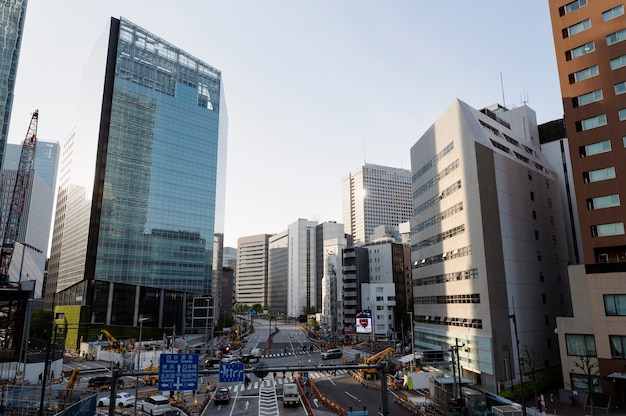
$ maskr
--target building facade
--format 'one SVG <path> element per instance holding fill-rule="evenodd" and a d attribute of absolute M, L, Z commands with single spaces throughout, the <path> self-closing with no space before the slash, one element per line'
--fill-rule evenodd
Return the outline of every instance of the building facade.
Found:
<path fill-rule="evenodd" d="M 556 317 L 571 313 L 566 267 L 568 260 L 564 220 L 554 173 L 541 155 L 535 114 L 526 105 L 511 111 L 496 105 L 479 111 L 456 99 L 411 148 L 414 216 L 411 220 L 411 245 L 413 268 L 414 323 L 415 351 L 446 350 L 455 345 L 463 345 L 459 357 L 462 375 L 493 392 L 512 383 L 519 373 L 516 342 L 540 358 L 537 372 L 556 372 L 559 366 L 558 344 L 555 333 Z M 518 323 L 515 332 L 512 317 Z"/>
<path fill-rule="evenodd" d="M 238 239 L 237 255 L 237 268 L 235 296 L 236 302 L 249 305 L 259 304 L 266 308 L 268 301 L 268 284 L 269 238 L 272 236 L 268 234 L 261 234 L 252 236 L 242 237 Z"/>
<path fill-rule="evenodd" d="M 4 153 L 7 142 L 17 71 L 18 63 L 28 0 L 5 0 L 0 3 L 0 45 L 0 161 L 4 160 Z"/>
<path fill-rule="evenodd" d="M 37 141 L 33 163 L 34 170 L 30 179 L 23 211 L 20 221 L 20 228 L 14 253 L 9 270 L 9 274 L 11 282 L 21 282 L 27 280 L 35 280 L 34 298 L 40 299 L 42 294 L 48 249 L 51 230 L 54 199 L 54 189 L 59 158 L 59 148 L 58 143 Z M 22 150 L 22 146 L 15 144 L 6 144 L 2 175 L 4 179 L 2 202 L 2 213 L 1 218 L 7 218 Z"/>
<path fill-rule="evenodd" d="M 60 181 L 48 277 L 47 307 L 55 305 L 60 312 L 92 327 L 113 326 L 119 331 L 136 326 L 139 318 L 148 318 L 143 329 L 175 327 L 178 334 L 184 333 L 194 297 L 211 294 L 215 235 L 223 232 L 223 183 L 225 179 L 226 113 L 220 71 L 127 20 L 112 17 L 84 69 L 77 127 L 64 149 L 63 174 L 67 176 Z"/>
<path fill-rule="evenodd" d="M 626 236 L 624 227 L 626 207 L 622 202 L 626 197 L 626 166 L 623 162 L 626 155 L 626 61 L 626 17 L 623 1 L 550 0 L 549 4 L 571 164 L 577 205 L 584 264 L 574 265 L 568 269 L 575 315 L 557 319 L 564 384 L 566 388 L 586 396 L 589 392 L 587 382 L 591 381 L 595 391 L 612 397 L 616 406 L 623 407 L 626 403 L 626 379 L 623 374 L 626 362 L 623 351 L 626 344 L 626 310 L 622 306 L 626 300 L 626 290 L 623 283 L 626 278 Z"/>
<path fill-rule="evenodd" d="M 407 221 L 411 218 L 412 205 L 411 192 L 411 174 L 409 170 L 370 164 L 365 164 L 342 179 L 342 201 L 343 221 L 346 233 L 352 236 L 354 245 L 364 245 L 369 243 L 375 228 L 382 225 L 394 226 Z"/>

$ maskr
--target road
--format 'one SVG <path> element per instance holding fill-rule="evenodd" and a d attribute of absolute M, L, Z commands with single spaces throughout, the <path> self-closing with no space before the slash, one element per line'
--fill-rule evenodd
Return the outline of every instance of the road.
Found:
<path fill-rule="evenodd" d="M 297 366 L 320 366 L 320 371 L 308 371 L 308 377 L 314 380 L 322 393 L 341 406 L 347 409 L 352 406 L 354 410 L 362 410 L 365 405 L 370 411 L 370 415 L 375 415 L 381 403 L 380 391 L 367 389 L 359 384 L 344 370 L 337 370 L 334 374 L 324 370 L 324 366 L 330 366 L 341 363 L 340 359 L 325 361 L 321 359 L 320 351 L 301 329 L 293 325 L 272 322 L 272 331 L 278 326 L 279 332 L 275 334 L 269 353 L 265 349 L 270 331 L 267 320 L 254 319 L 255 332 L 247 337 L 248 341 L 244 347 L 242 353 L 249 353 L 252 348 L 261 348 L 263 354 L 259 361 L 266 363 L 268 367 L 295 367 L 293 372 L 270 374 L 262 380 L 248 372 L 251 382 L 246 388 L 243 383 L 219 383 L 219 374 L 202 375 L 200 383 L 204 384 L 210 381 L 221 387 L 229 387 L 232 398 L 228 404 L 218 405 L 210 403 L 201 415 L 221 415 L 225 416 L 244 415 L 306 415 L 305 407 L 284 408 L 282 402 L 283 384 L 291 382 L 298 375 Z M 80 375 L 81 379 L 75 388 L 84 389 L 89 379 L 98 375 L 110 375 L 110 369 L 96 361 L 67 362 L 66 367 L 80 366 L 83 370 Z M 310 402 L 317 414 L 322 415 L 329 414 L 321 403 L 309 396 Z M 393 397 L 390 393 L 389 398 L 391 414 L 405 414 L 404 409 L 392 407 Z M 193 407 L 194 401 L 190 391 L 185 394 L 187 403 Z M 139 391 L 148 391 L 156 387 L 140 386 Z M 134 395 L 134 387 L 122 390 Z M 101 392 L 97 398 L 105 396 L 109 392 Z M 55 385 L 54 388 L 65 389 L 64 385 Z M 205 397 L 198 395 L 198 402 L 202 402 Z M 351 353 L 344 354 L 349 358 L 354 358 Z"/>

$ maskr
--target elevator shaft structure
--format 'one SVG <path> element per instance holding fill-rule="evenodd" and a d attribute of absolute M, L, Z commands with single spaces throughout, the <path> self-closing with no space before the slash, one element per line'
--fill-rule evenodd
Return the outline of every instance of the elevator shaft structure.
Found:
<path fill-rule="evenodd" d="M 18 237 L 21 219 L 23 213 L 25 202 L 34 168 L 34 161 L 38 121 L 38 110 L 35 110 L 32 116 L 28 131 L 22 146 L 21 154 L 8 212 L 3 228 L 2 246 L 0 252 L 0 286 L 10 286 L 9 269 L 15 247 L 15 243 Z"/>

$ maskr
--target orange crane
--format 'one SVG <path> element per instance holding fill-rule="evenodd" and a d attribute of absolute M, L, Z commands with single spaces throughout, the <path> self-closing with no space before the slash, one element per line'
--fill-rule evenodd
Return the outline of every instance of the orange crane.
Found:
<path fill-rule="evenodd" d="M 370 357 L 364 360 L 364 364 L 376 364 L 380 363 L 384 359 L 386 355 L 396 350 L 394 347 L 390 347 L 385 349 Z M 379 373 L 377 369 L 366 368 L 368 369 L 361 369 L 362 376 L 366 378 L 371 376 L 375 376 Z"/>
<path fill-rule="evenodd" d="M 4 221 L 2 244 L 0 251 L 0 285 L 9 285 L 9 269 L 15 246 L 15 242 L 18 237 L 21 219 L 25 201 L 33 170 L 35 152 L 38 121 L 38 110 L 35 110 L 32 116 L 28 131 L 25 139 L 22 145 L 22 149 L 9 209 L 8 215 L 5 222 Z"/>

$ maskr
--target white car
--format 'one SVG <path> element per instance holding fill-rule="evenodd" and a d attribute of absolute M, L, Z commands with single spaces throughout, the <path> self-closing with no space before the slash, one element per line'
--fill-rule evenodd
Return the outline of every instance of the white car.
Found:
<path fill-rule="evenodd" d="M 119 407 L 126 407 L 134 405 L 135 401 L 135 396 L 125 392 L 121 392 L 116 394 L 115 399 L 115 405 Z M 98 400 L 98 406 L 101 407 L 110 405 L 110 395 L 106 395 Z"/>
<path fill-rule="evenodd" d="M 232 363 L 236 361 L 240 360 L 240 358 L 238 355 L 232 354 L 227 354 L 229 355 L 224 355 L 221 360 L 222 363 Z"/>

